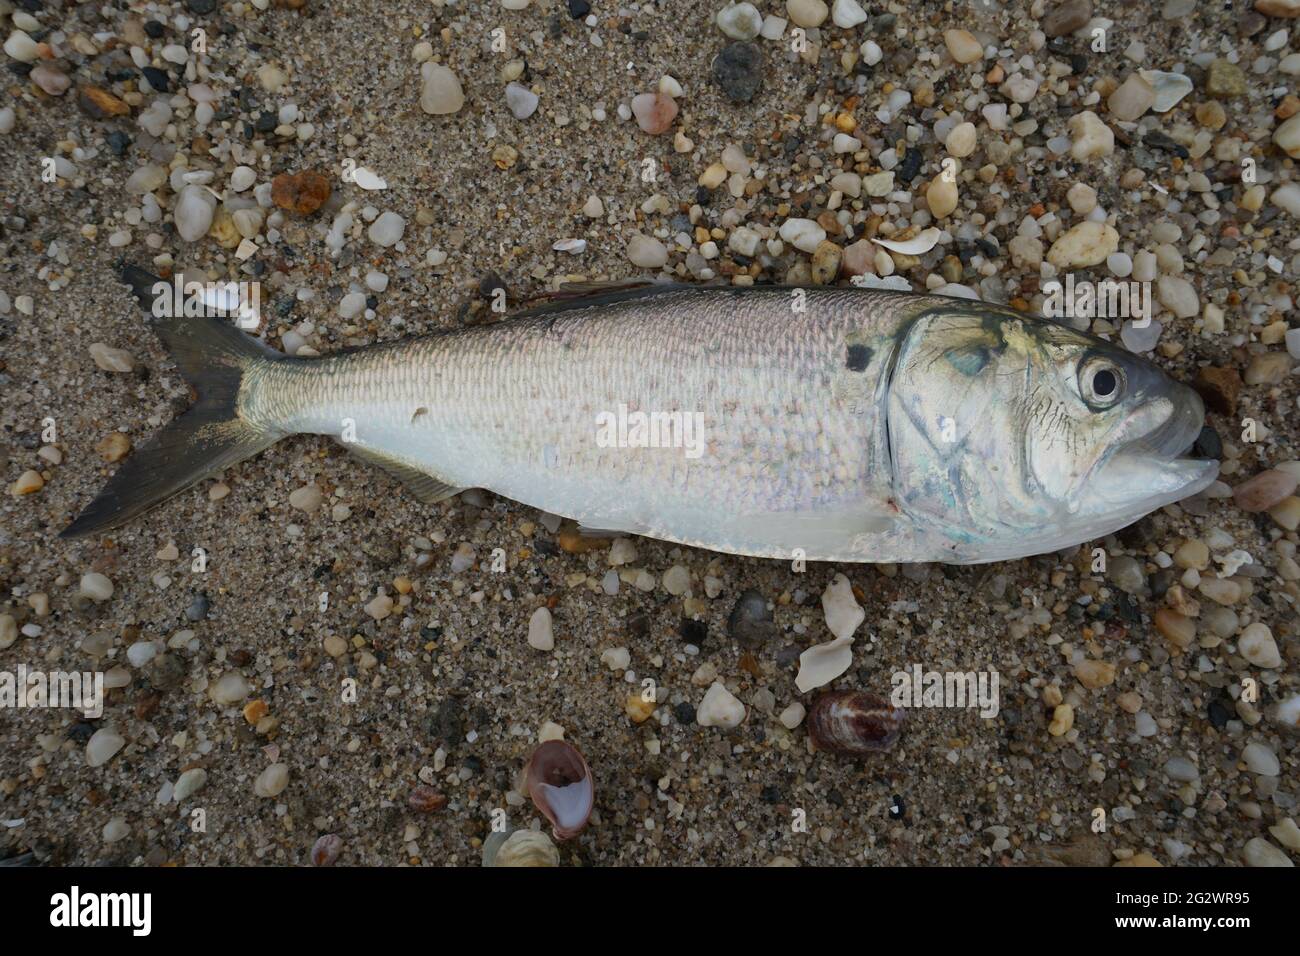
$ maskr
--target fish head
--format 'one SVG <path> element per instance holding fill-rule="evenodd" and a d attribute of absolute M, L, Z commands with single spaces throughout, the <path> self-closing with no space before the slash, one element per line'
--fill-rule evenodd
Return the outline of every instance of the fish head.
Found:
<path fill-rule="evenodd" d="M 1203 489 L 1217 476 L 1217 463 L 1183 457 L 1203 427 L 1204 406 L 1195 392 L 1128 350 L 1059 324 L 989 305 L 957 302 L 928 310 L 915 320 L 900 344 L 889 386 L 888 429 L 898 505 L 954 542 L 954 560 L 995 560 L 1056 550 L 1113 532 L 1153 510 Z"/>

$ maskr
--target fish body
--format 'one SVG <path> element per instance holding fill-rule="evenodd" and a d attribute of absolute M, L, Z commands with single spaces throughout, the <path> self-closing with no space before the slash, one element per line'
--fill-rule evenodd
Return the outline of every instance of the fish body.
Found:
<path fill-rule="evenodd" d="M 1059 549 L 1116 530 L 1154 508 L 1204 487 L 1214 476 L 1213 464 L 1175 459 L 1200 430 L 1203 412 L 1196 394 L 1124 350 L 1059 325 L 979 302 L 877 290 L 667 286 L 603 294 L 555 303 L 509 320 L 317 358 L 293 359 L 260 349 L 226 363 L 240 371 L 224 415 L 204 429 L 243 428 L 238 451 L 255 451 L 290 433 L 322 433 L 399 477 L 426 502 L 479 486 L 599 530 L 643 535 L 723 552 L 789 560 L 970 563 Z M 1088 362 L 1122 383 L 1123 400 L 1099 409 L 1078 383 Z M 88 525 L 115 519 L 130 508 L 92 506 Z M 203 368 L 191 373 L 203 401 Z M 229 459 L 195 447 L 186 454 Z M 179 323 L 163 337 L 188 334 Z"/>

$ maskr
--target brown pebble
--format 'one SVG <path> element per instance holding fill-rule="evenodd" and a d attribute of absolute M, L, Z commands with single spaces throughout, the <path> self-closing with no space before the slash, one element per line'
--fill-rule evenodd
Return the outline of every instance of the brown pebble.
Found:
<path fill-rule="evenodd" d="M 1236 486 L 1233 490 L 1234 500 L 1238 507 L 1247 512 L 1261 512 L 1271 509 L 1294 492 L 1298 484 L 1296 476 L 1290 473 L 1275 469 L 1270 469 L 1256 475 Z"/>
<path fill-rule="evenodd" d="M 422 813 L 427 813 L 439 810 L 446 806 L 448 801 L 446 796 L 426 786 L 421 786 L 412 791 L 408 799 L 408 804 L 412 810 Z"/>
<path fill-rule="evenodd" d="M 104 119 L 109 117 L 130 115 L 130 108 L 126 103 L 112 94 L 97 87 L 87 85 L 79 88 L 77 99 L 79 107 L 89 116 L 93 119 Z"/>
<path fill-rule="evenodd" d="M 309 215 L 321 207 L 330 197 L 332 189 L 329 179 L 319 172 L 309 170 L 296 174 L 281 173 L 272 180 L 272 200 L 278 207 L 295 212 L 300 215 Z"/>
<path fill-rule="evenodd" d="M 1202 397 L 1210 411 L 1220 414 L 1230 415 L 1235 413 L 1238 397 L 1243 384 L 1240 373 L 1236 369 L 1208 366 L 1200 370 L 1192 386 Z"/>
<path fill-rule="evenodd" d="M 1039 28 L 1049 37 L 1060 37 L 1072 33 L 1087 24 L 1092 17 L 1093 9 L 1092 0 L 1067 0 L 1057 4 L 1042 17 Z"/>
<path fill-rule="evenodd" d="M 561 531 L 557 537 L 557 542 L 560 548 L 567 553 L 576 554 L 581 554 L 604 549 L 610 546 L 612 539 L 599 537 L 585 536 L 576 528 L 570 528 Z"/>
<path fill-rule="evenodd" d="M 124 434 L 120 432 L 111 432 L 97 443 L 96 451 L 104 461 L 111 463 L 119 461 L 129 453 L 131 446 L 130 439 Z"/>

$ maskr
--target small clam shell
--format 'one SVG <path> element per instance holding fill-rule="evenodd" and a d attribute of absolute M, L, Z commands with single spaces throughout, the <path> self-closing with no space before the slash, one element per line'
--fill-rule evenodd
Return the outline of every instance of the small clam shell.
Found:
<path fill-rule="evenodd" d="M 905 716 L 905 710 L 891 706 L 888 701 L 876 695 L 854 691 L 832 691 L 819 696 L 812 704 L 807 715 L 807 725 L 811 736 L 818 749 L 842 755 L 854 756 L 885 751 L 891 748 L 898 739 Z"/>
<path fill-rule="evenodd" d="M 594 805 L 594 782 L 589 768 L 579 750 L 563 740 L 551 740 L 543 743 L 535 750 L 526 768 L 527 789 L 534 804 L 552 825 L 555 838 L 562 841 L 572 838 L 586 826 Z"/>
<path fill-rule="evenodd" d="M 560 860 L 558 850 L 548 836 L 540 831 L 516 830 L 508 835 L 497 833 L 490 835 L 483 845 L 483 865 L 489 867 L 558 867 Z"/>
<path fill-rule="evenodd" d="M 343 845 L 342 839 L 337 834 L 325 834 L 318 838 L 311 851 L 311 860 L 314 866 L 333 866 L 342 851 Z"/>

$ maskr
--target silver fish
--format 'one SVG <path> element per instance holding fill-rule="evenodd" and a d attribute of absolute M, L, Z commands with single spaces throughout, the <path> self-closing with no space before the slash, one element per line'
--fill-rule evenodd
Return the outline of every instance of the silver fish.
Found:
<path fill-rule="evenodd" d="M 131 457 L 64 535 L 88 534 L 117 524 L 295 432 L 327 435 L 399 478 L 425 503 L 478 486 L 601 530 L 643 535 L 726 553 L 826 561 L 979 563 L 1054 551 L 1117 531 L 1150 511 L 1204 489 L 1217 475 L 1217 463 L 1183 458 L 1204 423 L 1197 393 L 1120 347 L 1054 323 L 981 302 L 879 290 L 651 286 L 555 302 L 509 320 L 317 358 L 289 358 L 213 318 L 161 319 L 155 328 L 198 393 L 198 402 Z M 144 302 L 155 277 L 129 268 L 127 276 Z"/>

